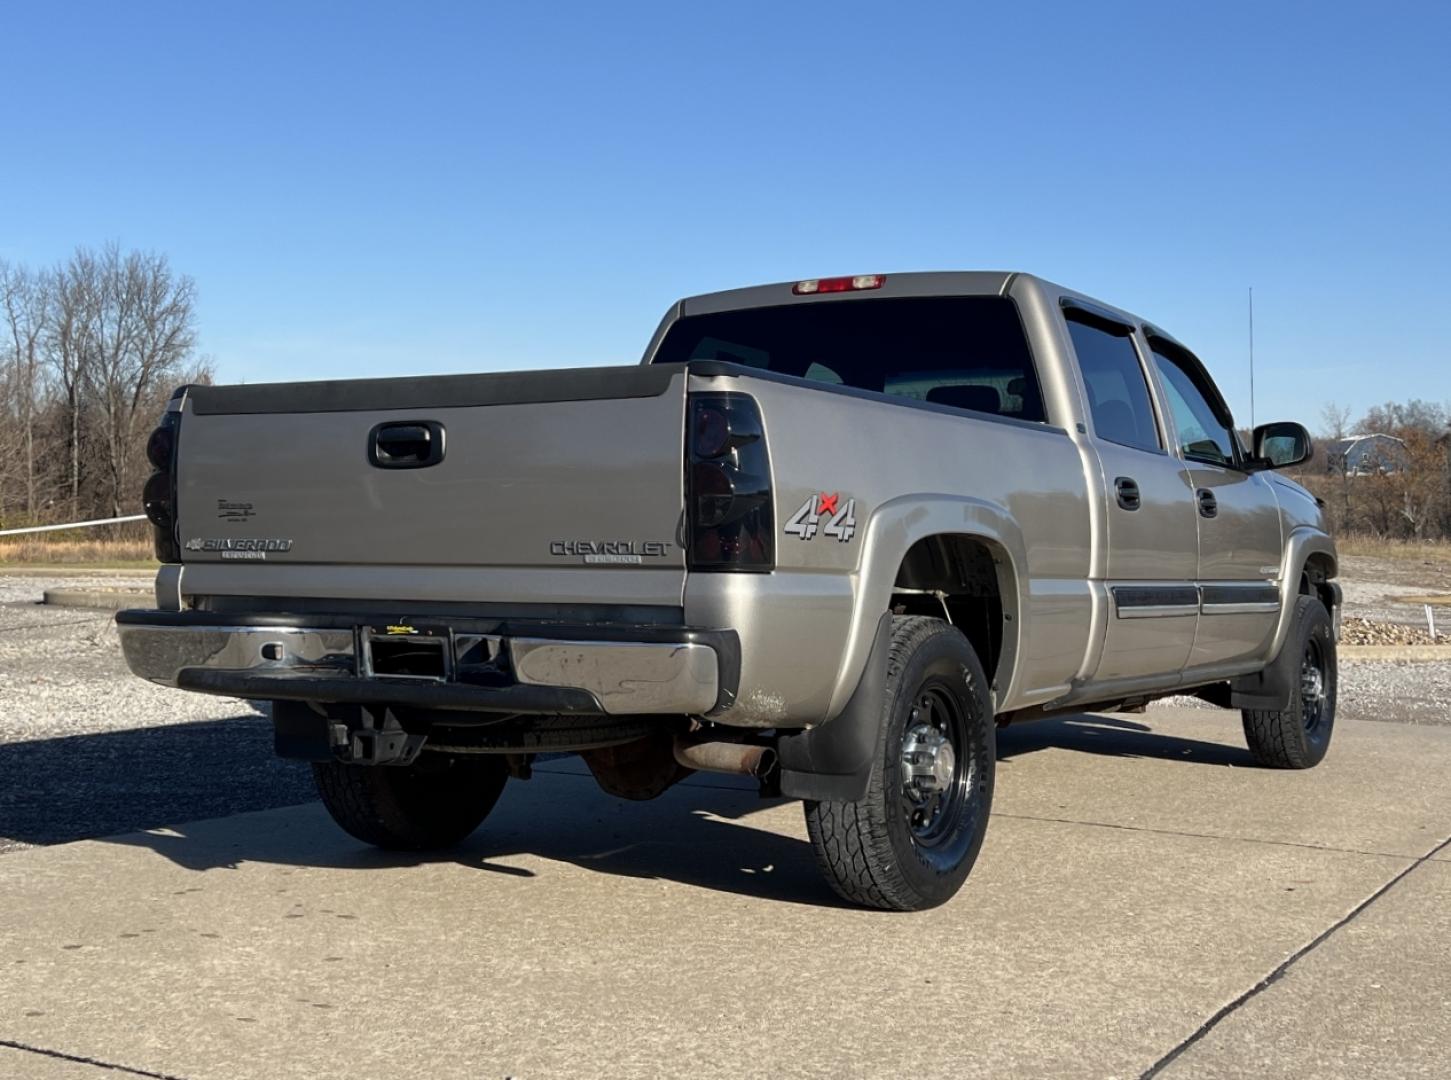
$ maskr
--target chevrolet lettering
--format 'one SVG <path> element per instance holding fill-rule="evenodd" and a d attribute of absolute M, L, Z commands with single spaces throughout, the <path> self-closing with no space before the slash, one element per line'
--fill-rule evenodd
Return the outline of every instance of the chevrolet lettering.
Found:
<path fill-rule="evenodd" d="M 550 555 L 557 557 L 577 557 L 587 563 L 610 564 L 639 564 L 648 558 L 655 559 L 668 557 L 670 544 L 663 541 L 644 541 L 622 540 L 611 541 L 589 540 L 557 540 L 549 542 Z"/>

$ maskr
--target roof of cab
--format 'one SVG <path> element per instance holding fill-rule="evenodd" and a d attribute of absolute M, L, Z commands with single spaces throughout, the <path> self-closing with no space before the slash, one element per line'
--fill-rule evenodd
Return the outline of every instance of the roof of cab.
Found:
<path fill-rule="evenodd" d="M 1179 344 L 1172 335 L 1134 313 L 1026 272 L 970 270 L 883 273 L 881 286 L 872 289 L 798 295 L 792 290 L 798 281 L 780 282 L 702 294 L 680 299 L 667 314 L 667 321 L 690 316 L 741 309 L 802 303 L 834 302 L 853 299 L 966 295 L 1007 295 L 1015 280 L 1029 280 L 1054 297 L 1079 301 L 1082 307 L 1130 325 L 1142 325 L 1146 332 Z"/>
<path fill-rule="evenodd" d="M 1009 271 L 932 271 L 884 274 L 882 286 L 868 291 L 850 291 L 826 294 L 797 295 L 792 291 L 797 281 L 780 282 L 703 294 L 681 299 L 676 306 L 676 317 L 689 316 L 744 308 L 864 298 L 952 295 L 1001 295 L 1016 275 Z"/>

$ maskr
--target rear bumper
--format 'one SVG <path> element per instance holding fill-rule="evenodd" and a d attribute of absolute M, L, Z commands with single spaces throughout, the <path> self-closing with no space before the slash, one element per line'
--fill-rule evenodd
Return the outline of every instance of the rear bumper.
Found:
<path fill-rule="evenodd" d="M 356 615 L 240 615 L 209 612 L 123 611 L 116 616 L 123 652 L 132 673 L 155 683 L 200 692 L 260 699 L 386 704 L 495 713 L 639 715 L 710 715 L 732 705 L 739 680 L 740 648 L 735 632 L 667 626 L 585 626 L 452 617 L 366 620 Z M 431 675 L 387 675 L 374 671 L 373 646 L 385 633 L 390 641 L 429 642 L 428 654 L 438 653 L 439 671 Z"/>

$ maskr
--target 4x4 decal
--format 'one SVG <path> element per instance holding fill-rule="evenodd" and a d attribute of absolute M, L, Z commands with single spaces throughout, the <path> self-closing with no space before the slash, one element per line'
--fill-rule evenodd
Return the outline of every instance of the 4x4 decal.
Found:
<path fill-rule="evenodd" d="M 792 516 L 784 527 L 784 532 L 798 536 L 801 540 L 812 540 L 820 532 L 843 543 L 851 541 L 856 531 L 855 500 L 848 497 L 843 505 L 840 492 L 827 493 L 823 492 L 810 496 Z"/>

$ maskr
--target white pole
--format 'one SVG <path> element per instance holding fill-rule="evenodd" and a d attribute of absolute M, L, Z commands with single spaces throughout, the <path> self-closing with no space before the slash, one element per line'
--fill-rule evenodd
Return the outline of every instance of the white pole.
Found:
<path fill-rule="evenodd" d="M 65 530 L 144 520 L 147 515 L 141 514 L 64 524 L 37 526 L 4 530 L 0 530 L 0 536 L 7 536 Z"/>
<path fill-rule="evenodd" d="M 1432 641 L 1435 642 L 1437 637 L 1434 619 L 1433 606 L 1425 603 L 1424 608 L 1428 624 L 1429 631 Z"/>

